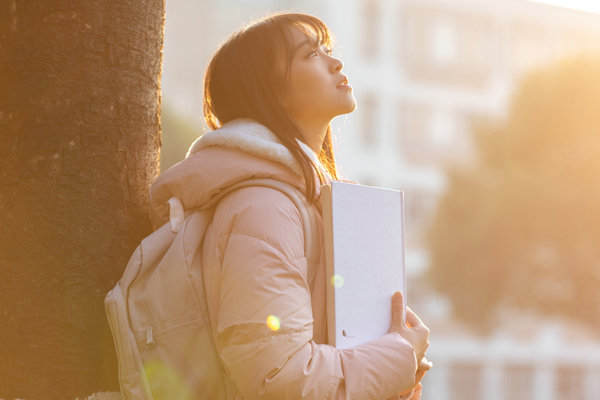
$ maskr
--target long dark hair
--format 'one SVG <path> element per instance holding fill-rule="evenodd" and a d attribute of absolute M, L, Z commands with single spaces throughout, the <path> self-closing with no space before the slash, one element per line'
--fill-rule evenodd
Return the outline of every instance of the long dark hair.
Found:
<path fill-rule="evenodd" d="M 299 163 L 306 185 L 306 194 L 308 201 L 314 201 L 316 192 L 316 175 L 322 184 L 324 177 L 295 139 L 304 141 L 300 130 L 287 114 L 278 100 L 278 95 L 289 79 L 291 63 L 294 55 L 294 44 L 290 28 L 294 26 L 313 32 L 320 45 L 330 46 L 334 36 L 319 18 L 303 14 L 285 13 L 271 15 L 249 25 L 235 33 L 217 50 L 206 71 L 204 81 L 204 118 L 210 129 L 217 129 L 229 121 L 239 118 L 249 118 L 263 124 L 273 132 Z M 318 158 L 333 178 L 337 180 L 337 172 L 334 158 L 330 125 L 328 126 L 321 150 Z M 277 68 L 277 58 L 282 49 L 287 57 L 283 75 Z"/>

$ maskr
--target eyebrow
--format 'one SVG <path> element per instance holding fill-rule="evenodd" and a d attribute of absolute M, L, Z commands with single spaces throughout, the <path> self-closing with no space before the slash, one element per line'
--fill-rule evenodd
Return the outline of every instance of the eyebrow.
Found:
<path fill-rule="evenodd" d="M 308 45 L 313 46 L 317 44 L 317 40 L 316 39 L 314 40 L 305 39 L 296 46 L 296 51 L 298 51 L 301 47 L 306 46 Z"/>

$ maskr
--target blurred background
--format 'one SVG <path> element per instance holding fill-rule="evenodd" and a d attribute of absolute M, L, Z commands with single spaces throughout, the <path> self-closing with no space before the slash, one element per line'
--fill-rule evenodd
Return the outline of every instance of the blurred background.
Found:
<path fill-rule="evenodd" d="M 427 356 L 436 365 L 424 379 L 423 400 L 559 400 L 600 400 L 600 92 L 600 8 L 596 1 L 564 1 L 570 8 L 526 0 L 167 0 L 163 80 L 163 148 L 160 165 L 163 170 L 183 158 L 190 143 L 207 129 L 202 120 L 202 82 L 205 66 L 218 46 L 237 28 L 270 12 L 289 10 L 313 14 L 324 20 L 338 38 L 336 53 L 342 58 L 359 107 L 353 114 L 337 117 L 333 124 L 338 161 L 344 176 L 364 184 L 394 188 L 405 191 L 406 209 L 408 303 L 431 328 L 431 345 Z"/>

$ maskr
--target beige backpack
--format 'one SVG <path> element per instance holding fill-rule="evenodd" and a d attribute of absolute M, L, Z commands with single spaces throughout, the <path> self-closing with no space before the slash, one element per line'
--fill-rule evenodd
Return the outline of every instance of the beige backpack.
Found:
<path fill-rule="evenodd" d="M 171 220 L 142 240 L 130 259 L 120 280 L 106 296 L 105 305 L 118 359 L 120 389 L 125 399 L 227 399 L 227 377 L 222 366 L 218 352 L 213 341 L 213 333 L 208 314 L 203 275 L 198 259 L 205 232 L 211 221 L 214 208 L 221 198 L 235 190 L 250 186 L 261 186 L 279 190 L 292 200 L 300 212 L 304 226 L 305 242 L 305 255 L 312 260 L 317 248 L 314 217 L 303 193 L 290 185 L 271 179 L 251 179 L 233 185 L 208 204 L 184 216 L 180 201 L 174 198 L 169 201 L 171 208 Z"/>

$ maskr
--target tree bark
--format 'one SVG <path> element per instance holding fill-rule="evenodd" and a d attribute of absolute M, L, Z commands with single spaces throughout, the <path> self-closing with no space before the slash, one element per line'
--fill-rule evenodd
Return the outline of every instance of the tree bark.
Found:
<path fill-rule="evenodd" d="M 164 0 L 118 0 L 88 1 L 50 0 L 2 0 L 0 7 L 0 398 L 55 399 L 82 396 L 101 390 L 118 390 L 114 348 L 104 313 L 103 298 L 120 277 L 129 256 L 141 238 L 150 231 L 147 213 L 149 187 L 158 172 L 158 157 L 160 145 L 160 91 L 164 14 Z"/>

